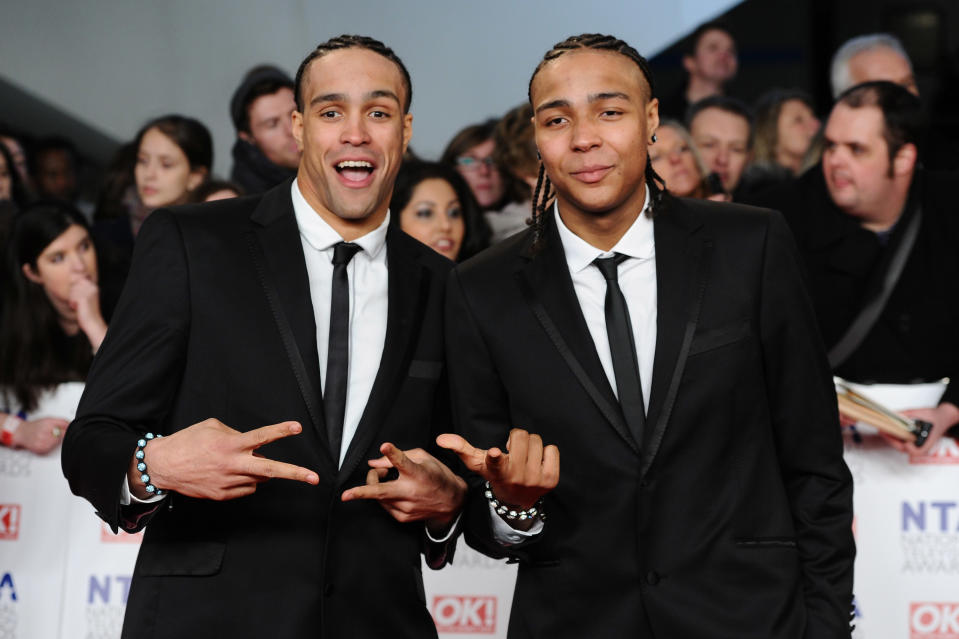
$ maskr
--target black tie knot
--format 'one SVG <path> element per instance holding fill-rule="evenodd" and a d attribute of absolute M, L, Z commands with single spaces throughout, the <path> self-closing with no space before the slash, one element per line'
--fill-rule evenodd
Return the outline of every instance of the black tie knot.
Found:
<path fill-rule="evenodd" d="M 629 258 L 627 255 L 616 253 L 613 257 L 605 258 L 596 258 L 593 263 L 601 272 L 607 281 L 617 281 L 618 277 L 618 265 Z"/>
<path fill-rule="evenodd" d="M 332 261 L 333 265 L 335 266 L 348 264 L 355 254 L 363 248 L 357 244 L 346 242 L 339 242 L 334 245 L 334 253 Z"/>

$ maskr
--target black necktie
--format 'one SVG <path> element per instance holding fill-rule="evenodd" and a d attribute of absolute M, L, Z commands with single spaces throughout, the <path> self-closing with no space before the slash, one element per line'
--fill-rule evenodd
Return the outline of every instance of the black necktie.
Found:
<path fill-rule="evenodd" d="M 626 301 L 618 283 L 618 265 L 629 257 L 625 255 L 616 254 L 610 258 L 597 258 L 593 263 L 603 275 L 607 283 L 607 290 L 605 300 L 605 316 L 618 397 L 625 419 L 638 444 L 642 447 L 645 418 L 644 403 L 637 362 L 637 354 Z"/>
<path fill-rule="evenodd" d="M 349 284 L 347 266 L 352 257 L 362 248 L 358 245 L 345 242 L 340 242 L 334 245 L 332 286 L 331 295 L 329 335 L 325 384 L 323 396 L 324 414 L 331 453 L 337 463 L 339 462 L 346 402 L 348 374 L 349 344 L 349 319 L 350 315 Z"/>

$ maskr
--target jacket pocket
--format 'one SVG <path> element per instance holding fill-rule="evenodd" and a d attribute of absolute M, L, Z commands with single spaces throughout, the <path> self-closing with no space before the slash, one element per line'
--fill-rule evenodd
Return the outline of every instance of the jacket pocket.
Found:
<path fill-rule="evenodd" d="M 749 320 L 742 320 L 716 328 L 705 330 L 695 335 L 689 351 L 690 356 L 719 348 L 748 337 L 752 332 Z"/>
<path fill-rule="evenodd" d="M 738 538 L 734 541 L 737 547 L 758 549 L 767 548 L 791 548 L 795 549 L 797 545 L 796 539 L 792 537 L 758 537 L 756 538 Z"/>
<path fill-rule="evenodd" d="M 141 548 L 137 563 L 137 573 L 143 576 L 209 576 L 218 573 L 221 568 L 226 544 L 222 542 L 192 542 L 169 542 L 145 543 Z"/>

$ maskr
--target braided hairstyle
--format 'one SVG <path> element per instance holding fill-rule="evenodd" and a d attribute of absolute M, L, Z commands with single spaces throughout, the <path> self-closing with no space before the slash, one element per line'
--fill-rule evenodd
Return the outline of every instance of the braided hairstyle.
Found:
<path fill-rule="evenodd" d="M 653 79 L 647 60 L 627 43 L 610 35 L 596 34 L 583 34 L 570 37 L 558 43 L 546 53 L 534 71 L 529 81 L 528 92 L 529 101 L 532 106 L 531 88 L 536 75 L 549 63 L 567 52 L 585 49 L 593 50 L 610 51 L 621 54 L 636 63 L 649 87 L 649 99 L 655 97 Z M 545 212 L 555 196 L 550 179 L 546 174 L 542 161 L 540 161 L 537 182 L 534 191 L 532 205 L 532 215 L 528 222 L 533 229 L 533 251 L 541 248 L 545 232 Z M 663 196 L 666 191 L 665 182 L 655 171 L 648 160 L 645 167 L 646 182 L 650 191 L 650 200 L 649 215 L 652 215 L 663 206 Z"/>
<path fill-rule="evenodd" d="M 357 35 L 340 35 L 318 45 L 301 63 L 296 74 L 294 84 L 294 90 L 297 110 L 303 113 L 304 105 L 301 93 L 303 78 L 308 67 L 314 60 L 334 51 L 342 49 L 355 48 L 367 49 L 382 56 L 397 65 L 401 72 L 406 93 L 403 109 L 404 113 L 408 113 L 411 105 L 412 97 L 412 88 L 410 74 L 401 59 L 395 54 L 393 50 L 380 41 L 370 37 Z"/>

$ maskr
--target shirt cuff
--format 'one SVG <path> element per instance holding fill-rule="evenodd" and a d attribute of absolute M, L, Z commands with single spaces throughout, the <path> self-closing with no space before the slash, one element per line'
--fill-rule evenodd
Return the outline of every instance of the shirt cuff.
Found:
<path fill-rule="evenodd" d="M 536 536 L 542 532 L 544 525 L 542 519 L 537 518 L 529 530 L 525 531 L 517 530 L 513 528 L 497 514 L 492 504 L 489 504 L 490 513 L 491 517 L 493 538 L 501 545 L 508 546 L 519 544 Z"/>
<path fill-rule="evenodd" d="M 444 543 L 451 539 L 457 529 L 462 513 L 460 513 L 452 522 L 446 534 L 441 538 L 436 538 L 431 534 L 428 526 L 425 526 L 426 530 L 426 534 L 429 541 L 435 543 Z"/>
<path fill-rule="evenodd" d="M 120 497 L 120 506 L 128 506 L 132 504 L 151 504 L 163 500 L 166 495 L 155 495 L 146 499 L 140 499 L 135 496 L 130 489 L 128 479 L 126 476 L 121 484 Z"/>

